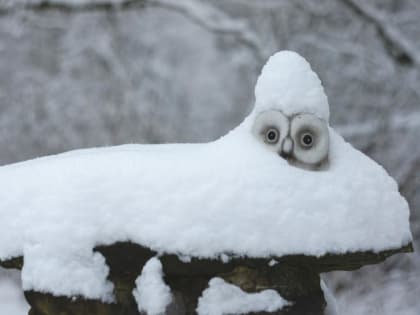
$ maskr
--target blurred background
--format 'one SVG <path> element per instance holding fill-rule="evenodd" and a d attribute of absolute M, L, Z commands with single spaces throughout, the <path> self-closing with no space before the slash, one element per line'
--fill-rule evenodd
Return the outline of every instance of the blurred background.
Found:
<path fill-rule="evenodd" d="M 78 148 L 133 143 L 198 142 L 214 140 L 238 124 L 252 110 L 254 85 L 262 66 L 270 55 L 281 49 L 292 49 L 306 57 L 322 80 L 329 98 L 332 117 L 331 125 L 356 147 L 380 163 L 398 182 L 411 207 L 411 225 L 416 242 L 420 236 L 420 0 L 223 0 L 0 0 L 0 165 Z M 415 254 L 395 256 L 383 264 L 364 268 L 354 272 L 339 272 L 326 275 L 326 281 L 335 293 L 342 314 L 391 314 L 420 315 L 420 255 Z M 20 289 L 19 272 L 0 269 L 0 314 L 23 315 L 28 311 Z"/>

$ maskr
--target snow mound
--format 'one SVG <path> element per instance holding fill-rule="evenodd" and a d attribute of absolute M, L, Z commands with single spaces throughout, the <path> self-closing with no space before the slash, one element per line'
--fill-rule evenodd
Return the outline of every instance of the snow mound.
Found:
<path fill-rule="evenodd" d="M 204 291 L 199 299 L 197 310 L 198 315 L 210 315 L 245 314 L 255 312 L 275 312 L 290 304 L 285 300 L 274 290 L 266 290 L 256 293 L 247 293 L 243 291 L 238 287 L 234 285 L 226 283 L 222 278 L 212 278 L 209 283 L 209 287 Z"/>
<path fill-rule="evenodd" d="M 263 68 L 261 74 L 258 79 L 255 89 L 256 105 L 255 110 L 258 112 L 266 110 L 275 109 L 281 110 L 285 114 L 289 116 L 303 112 L 314 114 L 326 121 L 329 121 L 329 108 L 328 101 L 320 80 L 316 73 L 312 71 L 310 64 L 302 57 L 296 53 L 291 51 L 282 51 L 275 54 L 271 57 Z"/>
<path fill-rule="evenodd" d="M 274 55 L 265 67 L 257 85 L 257 103 L 254 111 L 245 121 L 226 136 L 214 142 L 201 144 L 129 145 L 76 151 L 0 167 L 0 260 L 24 255 L 25 261 L 22 275 L 24 288 L 67 295 L 82 294 L 87 297 L 111 300 L 112 285 L 105 280 L 108 271 L 102 256 L 91 251 L 95 246 L 130 240 L 160 253 L 171 253 L 186 257 L 228 258 L 232 256 L 267 257 L 300 254 L 319 256 L 328 253 L 343 253 L 351 251 L 379 251 L 407 245 L 411 241 L 408 204 L 398 191 L 398 186 L 383 168 L 347 143 L 330 127 L 329 169 L 317 171 L 310 171 L 291 166 L 276 153 L 269 150 L 254 137 L 251 130 L 256 113 L 270 105 L 288 112 L 307 110 L 326 118 L 328 106 L 321 84 L 305 60 L 294 53 L 288 52 Z M 283 100 L 275 104 L 264 101 L 264 96 L 273 93 Z M 281 72 L 280 65 L 291 78 L 287 80 L 274 74 Z M 299 76 L 304 87 L 313 92 L 305 94 L 299 86 Z M 269 86 L 270 78 L 275 81 L 272 91 Z M 276 94 L 277 89 L 287 91 L 284 95 Z"/>
<path fill-rule="evenodd" d="M 171 289 L 164 283 L 163 276 L 162 265 L 158 258 L 154 257 L 149 260 L 144 266 L 141 274 L 136 281 L 136 288 L 133 292 L 133 294 L 137 303 L 139 312 L 144 312 L 148 315 L 158 315 L 165 314 L 165 310 L 172 300 Z"/>

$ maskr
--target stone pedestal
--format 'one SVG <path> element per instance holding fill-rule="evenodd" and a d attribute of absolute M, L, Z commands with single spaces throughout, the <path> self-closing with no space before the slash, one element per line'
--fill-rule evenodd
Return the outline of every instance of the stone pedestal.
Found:
<path fill-rule="evenodd" d="M 264 259 L 234 258 L 226 263 L 220 261 L 204 259 L 192 259 L 188 262 L 183 262 L 174 255 L 164 255 L 160 257 L 165 275 L 165 281 L 172 289 L 174 300 L 167 310 L 167 315 L 186 315 L 195 314 L 198 299 L 212 277 L 221 277 L 226 281 L 236 285 L 246 292 L 256 292 L 266 289 L 274 289 L 284 298 L 294 304 L 277 312 L 257 314 L 292 315 L 323 315 L 326 304 L 320 285 L 320 273 L 338 270 L 353 270 L 365 265 L 379 263 L 394 254 L 404 252 L 412 252 L 411 244 L 405 247 L 378 253 L 368 252 L 351 253 L 340 255 L 327 255 L 319 257 L 296 255 Z M 93 300 L 87 300 L 81 297 L 58 297 L 48 294 L 31 291 L 25 292 L 25 296 L 31 307 L 29 315 L 139 315 L 135 301 L 132 294 L 136 278 L 140 275 L 143 265 L 157 253 L 136 244 L 126 242 L 122 242 L 109 246 L 100 246 L 94 249 L 104 256 L 110 269 L 109 280 L 114 283 L 116 303 L 112 304 L 106 304 Z M 3 267 L 21 269 L 24 263 L 22 257 L 0 263 Z M 277 264 L 268 264 L 274 258 Z"/>

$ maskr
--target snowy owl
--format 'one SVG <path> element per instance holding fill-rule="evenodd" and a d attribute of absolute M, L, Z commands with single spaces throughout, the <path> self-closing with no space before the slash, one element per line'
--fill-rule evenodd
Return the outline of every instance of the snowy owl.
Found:
<path fill-rule="evenodd" d="M 144 246 L 159 254 L 216 259 L 227 257 L 243 257 L 266 258 L 297 254 L 320 256 L 330 253 L 345 253 L 353 251 L 377 251 L 401 247 L 411 242 L 408 204 L 398 191 L 398 186 L 383 168 L 347 143 L 329 124 L 329 104 L 320 80 L 305 59 L 295 52 L 283 51 L 272 56 L 264 67 L 255 87 L 255 107 L 245 120 L 226 135 L 213 142 L 196 144 L 130 145 L 74 151 L 6 166 L 0 168 L 0 260 L 24 256 L 22 279 L 24 288 L 61 295 L 82 295 L 88 298 L 113 301 L 113 286 L 108 280 L 108 270 L 103 256 L 92 250 L 97 245 L 128 241 Z M 307 171 L 319 167 L 323 171 Z"/>

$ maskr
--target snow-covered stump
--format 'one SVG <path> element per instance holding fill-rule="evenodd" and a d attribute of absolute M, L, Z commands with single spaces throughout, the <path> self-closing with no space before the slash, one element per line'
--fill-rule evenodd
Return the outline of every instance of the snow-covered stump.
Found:
<path fill-rule="evenodd" d="M 379 252 L 363 252 L 338 255 L 325 255 L 321 257 L 295 255 L 263 259 L 243 258 L 226 261 L 205 259 L 180 259 L 174 255 L 163 255 L 159 257 L 163 267 L 164 281 L 171 291 L 172 301 L 162 314 L 174 315 L 197 314 L 197 308 L 200 315 L 245 314 L 300 315 L 323 315 L 326 303 L 320 284 L 320 273 L 338 270 L 354 270 L 364 265 L 379 263 L 393 254 L 412 251 L 412 247 L 409 245 L 399 249 Z M 125 242 L 121 242 L 110 246 L 101 246 L 94 249 L 103 255 L 110 269 L 109 279 L 114 285 L 115 303 L 105 303 L 99 300 L 91 300 L 79 297 L 56 297 L 51 294 L 32 291 L 25 292 L 26 298 L 31 307 L 29 315 L 130 315 L 147 314 L 139 311 L 133 292 L 136 287 L 136 280 L 142 272 L 143 267 L 156 253 L 137 244 Z M 209 283 L 213 278 L 218 278 L 241 289 L 245 293 L 252 293 L 275 291 L 288 302 L 277 310 L 233 313 L 228 310 L 236 307 L 216 300 L 213 307 L 198 305 L 204 291 L 209 288 Z M 2 266 L 19 269 L 23 266 L 21 258 L 10 261 L 2 262 Z M 246 309 L 250 306 L 244 303 L 236 310 Z M 253 307 L 258 307 L 258 300 L 253 299 Z M 222 292 L 223 296 L 229 298 L 228 293 Z M 246 299 L 240 294 L 238 299 Z"/>

